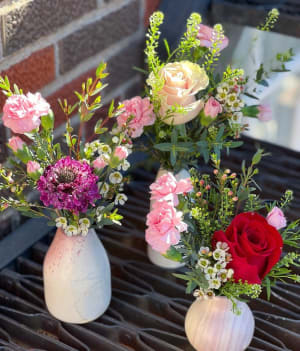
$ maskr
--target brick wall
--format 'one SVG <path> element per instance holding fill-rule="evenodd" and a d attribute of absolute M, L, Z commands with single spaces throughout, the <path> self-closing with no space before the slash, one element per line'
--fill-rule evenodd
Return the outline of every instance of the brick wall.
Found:
<path fill-rule="evenodd" d="M 112 99 L 124 99 L 140 92 L 142 79 L 138 73 L 131 68 L 135 66 L 143 66 L 143 46 L 145 26 L 147 25 L 149 16 L 158 6 L 160 0 L 1 0 L 0 5 L 1 36 L 0 41 L 0 75 L 8 75 L 11 82 L 23 88 L 24 92 L 30 92 L 40 91 L 45 98 L 49 101 L 56 115 L 56 136 L 59 137 L 64 127 L 64 119 L 57 102 L 57 98 L 67 98 L 70 103 L 75 102 L 74 90 L 80 90 L 81 82 L 93 74 L 100 61 L 107 61 L 110 75 L 107 79 L 108 86 L 103 93 L 105 103 Z M 10 132 L 0 123 L 0 163 L 5 161 L 8 151 L 5 144 Z M 0 216 L 0 235 L 5 230 L 10 230 L 7 225 L 7 214 Z M 0 94 L 0 112 L 5 100 L 3 94 Z M 74 116 L 72 120 L 74 127 L 78 122 L 78 116 Z"/>

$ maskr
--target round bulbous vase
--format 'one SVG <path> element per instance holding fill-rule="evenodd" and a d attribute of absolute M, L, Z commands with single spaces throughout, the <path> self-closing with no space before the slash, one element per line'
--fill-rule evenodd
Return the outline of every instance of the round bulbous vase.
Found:
<path fill-rule="evenodd" d="M 110 266 L 107 254 L 100 240 L 96 234 L 94 229 L 90 229 L 86 236 L 73 236 L 69 237 L 65 235 L 62 229 L 58 229 L 45 257 L 43 265 L 44 291 L 46 304 L 49 311 L 54 317 L 64 322 L 82 324 L 96 319 L 104 313 L 110 304 L 111 296 L 111 277 Z"/>
<path fill-rule="evenodd" d="M 255 324 L 253 315 L 250 309 L 246 303 L 238 301 L 237 306 L 240 313 L 239 315 L 232 311 L 232 304 L 230 300 L 221 296 L 207 299 L 199 299 L 193 302 L 188 311 L 185 320 L 185 329 L 187 337 L 192 346 L 198 351 L 243 351 L 248 347 L 253 337 Z"/>
<path fill-rule="evenodd" d="M 184 263 L 174 261 L 166 258 L 158 252 L 152 249 L 150 245 L 147 245 L 147 254 L 149 259 L 153 264 L 158 266 L 162 268 L 171 269 L 175 269 L 184 266 Z M 177 181 L 190 177 L 190 175 L 188 171 L 184 169 L 182 169 L 182 170 L 175 174 L 175 179 L 176 177 Z M 155 181 L 164 174 L 169 172 L 161 167 L 160 167 L 156 176 Z M 154 200 L 150 200 L 150 211 L 151 211 Z"/>

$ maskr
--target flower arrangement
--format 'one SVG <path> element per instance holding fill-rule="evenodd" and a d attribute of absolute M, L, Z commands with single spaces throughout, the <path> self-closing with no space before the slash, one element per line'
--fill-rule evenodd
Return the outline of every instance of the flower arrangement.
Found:
<path fill-rule="evenodd" d="M 191 170 L 191 177 L 179 182 L 169 173 L 158 179 L 151 187 L 151 196 L 156 198 L 155 208 L 148 214 L 146 237 L 148 244 L 168 258 L 186 263 L 186 270 L 184 274 L 173 274 L 177 277 L 185 280 L 187 284 L 187 293 L 192 293 L 198 299 L 204 299 L 216 296 L 225 296 L 231 300 L 235 309 L 237 301 L 245 296 L 257 298 L 262 291 L 262 287 L 266 287 L 269 298 L 272 286 L 278 281 L 291 280 L 300 283 L 300 276 L 292 272 L 292 266 L 300 266 L 300 254 L 291 250 L 287 253 L 282 251 L 284 245 L 299 249 L 300 230 L 299 219 L 288 224 L 284 212 L 294 196 L 288 189 L 280 201 L 263 201 L 258 194 L 258 187 L 253 178 L 258 172 L 257 165 L 263 155 L 263 150 L 257 150 L 248 169 L 243 162 L 241 175 L 237 175 L 228 169 L 222 171 L 217 155 L 212 154 L 213 174 L 199 174 L 195 169 Z"/>
<path fill-rule="evenodd" d="M 250 103 L 258 99 L 259 87 L 266 86 L 269 73 L 265 71 L 263 64 L 259 66 L 255 77 L 245 76 L 243 69 L 229 66 L 220 74 L 216 72 L 221 51 L 227 47 L 229 40 L 225 35 L 222 25 L 218 24 L 211 28 L 201 23 L 201 15 L 193 12 L 187 20 L 187 28 L 180 41 L 179 46 L 172 51 L 164 38 L 166 60 L 162 61 L 158 55 L 157 50 L 161 34 L 159 29 L 164 19 L 163 13 L 156 12 L 151 16 L 149 30 L 146 36 L 146 56 L 148 69 L 143 73 L 148 76 L 145 92 L 146 97 L 142 98 L 136 97 L 125 102 L 125 118 L 120 119 L 121 124 L 130 114 L 140 114 L 142 110 L 148 109 L 147 116 L 143 120 L 139 117 L 135 117 L 135 126 L 130 135 L 135 138 L 140 135 L 144 127 L 146 137 L 142 139 L 140 147 L 146 152 L 151 153 L 151 158 L 159 162 L 163 169 L 178 173 L 181 169 L 195 166 L 201 156 L 207 163 L 212 152 L 220 156 L 220 152 L 224 148 L 228 149 L 240 146 L 242 142 L 238 140 L 240 133 L 247 129 L 247 123 L 243 122 L 244 117 L 253 117 L 265 121 L 270 120 L 270 110 L 268 106 Z M 276 58 L 278 65 L 272 70 L 277 72 L 286 71 L 285 63 L 291 59 L 293 52 L 278 54 Z M 269 14 L 265 24 L 260 26 L 260 30 L 270 30 L 274 25 L 278 16 L 278 11 L 274 9 Z"/>
<path fill-rule="evenodd" d="M 3 124 L 12 131 L 15 135 L 10 138 L 8 144 L 13 154 L 9 159 L 6 165 L 2 165 L 0 169 L 0 190 L 6 191 L 7 196 L 1 195 L 0 200 L 0 207 L 2 211 L 9 207 L 13 207 L 25 215 L 32 217 L 47 217 L 50 224 L 63 229 L 66 235 L 87 235 L 89 228 L 98 227 L 115 223 L 119 224 L 122 217 L 117 211 L 116 206 L 125 204 L 127 197 L 123 192 L 124 186 L 128 179 L 122 175 L 121 171 L 126 171 L 130 165 L 126 158 L 131 153 L 132 143 L 129 134 L 131 119 L 122 122 L 122 126 L 118 127 L 117 118 L 120 117 L 122 105 L 115 107 L 112 100 L 106 119 L 97 121 L 94 132 L 97 137 L 93 142 L 83 142 L 82 133 L 84 123 L 88 122 L 101 107 L 101 91 L 105 86 L 101 80 L 107 76 L 105 63 L 101 63 L 97 69 L 94 79 L 90 78 L 82 84 L 82 92 L 75 92 L 79 100 L 73 105 L 69 105 L 66 100 L 59 102 L 66 117 L 65 145 L 54 141 L 54 116 L 49 105 L 39 93 L 30 93 L 24 94 L 15 84 L 12 88 L 7 77 L 0 79 L 0 86 L 4 94 L 8 97 L 3 108 Z M 70 116 L 76 109 L 80 117 L 80 126 L 76 135 L 70 123 Z M 27 195 L 29 190 L 38 190 L 40 194 L 40 202 L 31 202 Z M 114 132 L 109 132 L 106 125 L 109 120 L 115 120 Z"/>

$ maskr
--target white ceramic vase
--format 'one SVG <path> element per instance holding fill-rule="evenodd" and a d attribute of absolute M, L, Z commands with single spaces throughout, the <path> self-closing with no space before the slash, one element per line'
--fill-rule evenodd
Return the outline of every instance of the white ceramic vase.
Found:
<path fill-rule="evenodd" d="M 185 329 L 187 337 L 192 346 L 198 351 L 243 351 L 248 347 L 253 337 L 255 324 L 253 315 L 247 304 L 243 302 L 238 302 L 238 308 L 242 313 L 238 315 L 232 311 L 232 304 L 230 300 L 225 297 L 215 297 L 210 299 L 198 299 L 190 306 L 185 319 Z"/>
<path fill-rule="evenodd" d="M 184 263 L 174 261 L 166 258 L 158 252 L 152 249 L 150 245 L 148 245 L 147 248 L 147 254 L 150 261 L 154 264 L 160 267 L 168 269 L 175 269 L 184 266 Z M 175 178 L 178 180 L 184 179 L 190 177 L 190 175 L 188 171 L 184 169 L 181 170 L 181 171 L 176 174 L 175 173 Z M 160 167 L 156 176 L 155 181 L 161 176 L 169 171 L 164 170 L 161 166 Z M 150 200 L 150 210 L 151 211 L 154 200 Z"/>
<path fill-rule="evenodd" d="M 69 237 L 64 234 L 63 230 L 58 229 L 44 260 L 43 270 L 45 301 L 49 311 L 53 316 L 62 321 L 66 322 L 82 324 L 96 319 L 104 313 L 108 307 L 111 299 L 111 274 L 109 261 L 105 250 L 100 240 L 93 229 L 90 229 L 87 236 L 73 236 Z"/>

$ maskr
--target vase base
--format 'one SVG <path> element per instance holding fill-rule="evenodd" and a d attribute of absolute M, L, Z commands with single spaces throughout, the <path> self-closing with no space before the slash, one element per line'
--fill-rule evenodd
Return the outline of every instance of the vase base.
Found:
<path fill-rule="evenodd" d="M 184 266 L 184 263 L 174 261 L 166 258 L 158 252 L 152 249 L 150 245 L 148 245 L 147 248 L 147 252 L 149 260 L 155 265 L 166 269 L 176 269 Z"/>

